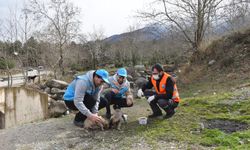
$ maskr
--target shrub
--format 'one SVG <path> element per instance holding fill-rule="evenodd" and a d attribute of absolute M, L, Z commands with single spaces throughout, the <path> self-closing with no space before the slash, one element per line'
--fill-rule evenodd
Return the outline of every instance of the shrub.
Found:
<path fill-rule="evenodd" d="M 73 63 L 73 64 L 70 65 L 70 69 L 72 70 L 79 71 L 85 70 L 84 69 L 82 65 Z"/>
<path fill-rule="evenodd" d="M 234 58 L 230 57 L 228 58 L 224 58 L 221 63 L 221 68 L 226 67 L 228 67 L 234 63 Z"/>
<path fill-rule="evenodd" d="M 7 69 L 7 65 L 9 68 L 10 69 L 11 69 L 15 67 L 15 65 L 14 61 L 10 60 L 0 59 L 0 69 Z"/>

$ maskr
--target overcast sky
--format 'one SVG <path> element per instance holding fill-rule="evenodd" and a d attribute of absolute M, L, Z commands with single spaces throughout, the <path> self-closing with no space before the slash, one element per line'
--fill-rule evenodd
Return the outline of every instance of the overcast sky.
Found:
<path fill-rule="evenodd" d="M 81 20 L 83 24 L 81 28 L 84 34 L 85 33 L 93 32 L 94 28 L 98 31 L 102 27 L 106 36 L 110 36 L 115 34 L 119 34 L 127 31 L 129 25 L 134 25 L 139 23 L 139 21 L 133 17 L 136 15 L 136 11 L 144 9 L 150 0 L 72 0 L 75 4 L 77 6 L 81 8 Z M 0 19 L 3 20 L 8 16 L 10 8 L 20 10 L 22 6 L 24 0 L 0 0 Z"/>

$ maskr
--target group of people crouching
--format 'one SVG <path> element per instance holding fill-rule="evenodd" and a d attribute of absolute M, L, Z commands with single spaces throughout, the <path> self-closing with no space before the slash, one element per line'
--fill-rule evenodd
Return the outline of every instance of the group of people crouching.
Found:
<path fill-rule="evenodd" d="M 109 76 L 109 74 L 106 70 L 102 69 L 94 70 L 90 71 L 83 75 L 77 76 L 69 85 L 64 95 L 64 99 L 66 106 L 70 109 L 79 111 L 75 116 L 74 120 L 74 124 L 79 127 L 90 128 L 94 125 L 100 126 L 101 128 L 109 126 L 116 125 L 116 129 L 120 129 L 120 122 L 122 118 L 124 119 L 123 113 L 121 111 L 122 107 L 133 107 L 133 96 L 130 90 L 130 84 L 127 80 L 127 70 L 124 68 L 119 68 L 113 76 Z M 140 89 L 138 91 L 137 96 L 140 97 L 145 96 L 153 112 L 152 114 L 147 117 L 151 118 L 158 117 L 163 115 L 161 108 L 167 113 L 163 118 L 168 118 L 172 117 L 175 113 L 175 108 L 177 107 L 180 100 L 175 81 L 172 76 L 163 71 L 163 67 L 159 64 L 155 64 L 152 68 L 152 75 L 148 82 Z M 103 108 L 106 108 L 106 118 L 110 120 L 108 124 L 104 118 L 98 115 L 98 111 Z M 150 89 L 154 87 L 155 92 L 147 92 L 146 89 Z M 113 109 L 115 110 L 112 116 L 110 106 L 113 105 Z M 104 91 L 104 86 L 106 88 Z"/>

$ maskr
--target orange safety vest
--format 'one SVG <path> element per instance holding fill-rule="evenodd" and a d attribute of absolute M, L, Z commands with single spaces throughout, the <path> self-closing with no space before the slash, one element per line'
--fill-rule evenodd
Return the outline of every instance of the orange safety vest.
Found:
<path fill-rule="evenodd" d="M 151 81 L 158 95 L 159 94 L 166 94 L 166 86 L 167 78 L 172 76 L 170 76 L 170 75 L 164 72 L 164 74 L 160 82 L 159 87 L 159 91 L 157 87 L 156 80 L 152 77 L 151 76 Z M 179 102 L 180 100 L 179 94 L 177 88 L 176 83 L 174 83 L 174 88 L 172 98 L 175 102 Z"/>

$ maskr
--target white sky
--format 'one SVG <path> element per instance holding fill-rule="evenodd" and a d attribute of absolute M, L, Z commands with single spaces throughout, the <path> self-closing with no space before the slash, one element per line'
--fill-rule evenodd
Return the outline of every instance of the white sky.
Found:
<path fill-rule="evenodd" d="M 95 30 L 103 29 L 106 36 L 110 36 L 115 34 L 119 34 L 127 31 L 128 27 L 132 25 L 138 24 L 139 22 L 134 16 L 136 15 L 136 11 L 144 9 L 148 3 L 153 0 L 72 0 L 75 4 L 77 6 L 81 9 L 81 17 L 82 25 L 81 29 L 83 33 L 88 33 L 93 32 L 95 27 Z M 9 8 L 14 9 L 17 7 L 17 10 L 20 10 L 22 6 L 23 0 L 0 0 L 0 20 L 4 20 L 8 16 L 9 12 Z"/>

